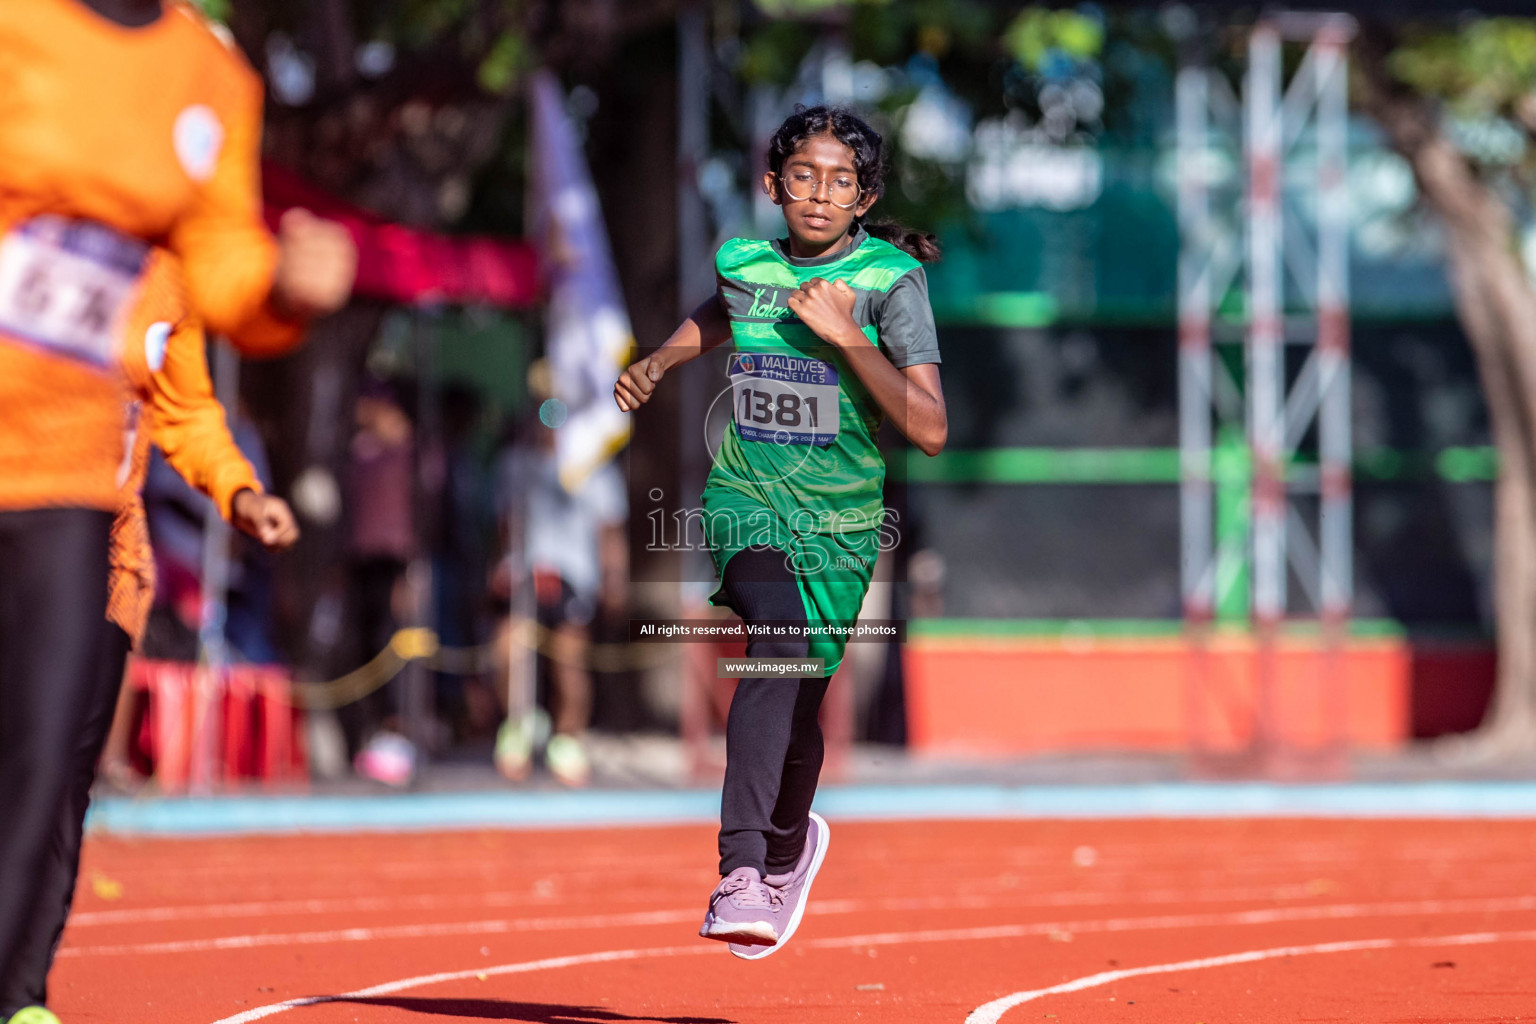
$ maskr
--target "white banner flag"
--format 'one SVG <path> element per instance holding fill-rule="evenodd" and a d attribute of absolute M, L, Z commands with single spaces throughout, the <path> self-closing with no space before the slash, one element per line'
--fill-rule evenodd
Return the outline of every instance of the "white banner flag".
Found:
<path fill-rule="evenodd" d="M 564 406 L 565 419 L 556 431 L 556 457 L 562 487 L 573 493 L 593 470 L 611 459 L 629 440 L 632 420 L 612 400 L 613 381 L 633 357 L 634 341 L 604 226 L 599 202 L 560 86 L 551 72 L 540 70 L 531 77 L 531 234 L 538 242 L 549 287 L 546 352 L 551 369 L 552 397 Z"/>

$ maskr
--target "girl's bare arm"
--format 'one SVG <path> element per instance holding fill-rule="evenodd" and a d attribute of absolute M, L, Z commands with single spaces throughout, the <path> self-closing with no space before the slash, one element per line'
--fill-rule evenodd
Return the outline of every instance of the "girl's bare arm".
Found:
<path fill-rule="evenodd" d="M 938 455 L 947 441 L 947 416 L 937 364 L 925 363 L 898 369 L 863 333 L 852 319 L 855 294 L 844 282 L 812 278 L 788 297 L 788 305 L 819 337 L 837 347 L 871 395 L 901 433 L 928 456 Z"/>
<path fill-rule="evenodd" d="M 649 400 L 657 384 L 668 370 L 691 360 L 717 347 L 731 337 L 729 320 L 717 294 L 700 304 L 656 351 L 630 365 L 619 377 L 614 388 L 614 398 L 620 409 L 626 412 L 634 411 Z"/>

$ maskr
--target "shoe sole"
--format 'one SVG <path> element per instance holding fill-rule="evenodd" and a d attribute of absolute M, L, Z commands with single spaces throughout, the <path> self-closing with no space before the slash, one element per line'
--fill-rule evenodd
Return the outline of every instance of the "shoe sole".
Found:
<path fill-rule="evenodd" d="M 742 945 L 771 947 L 780 940 L 777 934 L 768 923 L 753 925 L 733 925 L 723 922 L 713 921 L 701 933 L 701 937 Z"/>
<path fill-rule="evenodd" d="M 773 945 L 747 952 L 731 948 L 731 953 L 739 958 L 747 960 L 761 960 L 784 946 L 795 933 L 808 903 L 812 886 L 830 846 L 830 830 L 825 820 L 813 811 L 809 815 L 817 824 L 818 842 L 799 901 L 781 937 Z M 737 943 L 741 945 L 750 945 L 746 943 Z"/>

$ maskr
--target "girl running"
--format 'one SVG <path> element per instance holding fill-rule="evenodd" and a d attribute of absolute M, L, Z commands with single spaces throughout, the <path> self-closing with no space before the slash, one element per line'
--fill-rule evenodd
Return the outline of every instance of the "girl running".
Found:
<path fill-rule="evenodd" d="M 177 260 L 159 247 L 149 254 L 137 303 L 127 319 L 121 350 L 127 407 L 126 472 L 112 529 L 106 626 L 100 641 L 90 710 L 71 749 L 65 798 L 42 869 L 31 879 L 34 903 L 18 944 L 0 978 L 0 1012 L 12 1012 L 5 1024 L 53 1024 L 56 1020 L 47 1008 L 47 981 L 76 889 L 84 821 L 100 754 L 113 719 L 129 653 L 142 638 L 154 596 L 155 569 L 142 495 L 152 443 L 190 484 L 214 500 L 225 520 L 274 551 L 286 549 L 298 539 L 299 528 L 286 501 L 266 492 L 255 471 L 234 442 L 210 380 L 201 321 L 189 311 Z"/>
<path fill-rule="evenodd" d="M 298 344 L 306 321 L 341 307 L 351 289 L 357 256 L 345 228 L 290 210 L 274 239 L 262 222 L 259 165 L 262 84 L 254 71 L 183 4 L 168 0 L 36 0 L 0 5 L 0 442 L 0 975 L 9 978 L 26 938 L 61 816 L 69 812 L 72 774 L 82 734 L 96 714 L 110 713 L 113 692 L 97 685 L 108 595 L 108 550 L 123 452 L 118 333 L 138 294 L 150 245 L 162 242 L 181 260 L 192 305 L 211 330 L 226 332 L 246 354 L 277 354 Z M 0 1005 L 16 1024 L 51 1020 L 49 1010 Z"/>
<path fill-rule="evenodd" d="M 824 754 L 817 713 L 868 587 L 882 531 L 884 462 L 874 437 L 883 416 L 930 457 L 946 443 L 947 420 L 938 371 L 939 355 L 922 262 L 938 257 L 937 247 L 928 235 L 863 220 L 883 191 L 885 157 L 881 136 L 848 109 L 798 107 L 770 139 L 763 188 L 783 212 L 789 237 L 771 241 L 731 239 L 716 254 L 718 289 L 656 352 L 628 367 L 615 386 L 615 401 L 627 412 L 645 403 L 666 371 L 731 338 L 736 346 L 730 364 L 732 415 L 702 494 L 704 531 L 722 584 L 710 601 L 734 609 L 749 627 L 777 627 L 771 635 L 749 638 L 747 658 L 821 659 L 823 675 L 741 678 L 730 708 L 719 842 L 721 883 L 712 891 L 700 935 L 728 942 L 736 956 L 757 960 L 781 948 L 795 932 L 830 839 L 826 822 L 810 810 Z"/>

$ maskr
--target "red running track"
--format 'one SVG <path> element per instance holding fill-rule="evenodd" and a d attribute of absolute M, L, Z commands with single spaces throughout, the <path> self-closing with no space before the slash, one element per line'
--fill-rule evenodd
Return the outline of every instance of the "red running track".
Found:
<path fill-rule="evenodd" d="M 713 877 L 713 831 L 700 827 L 194 839 L 91 838 L 86 847 L 80 896 L 53 977 L 53 1005 L 67 1024 L 154 1024 L 508 1021 L 542 1024 L 631 1021 L 695 1024 L 826 1024 L 858 1020 L 929 1024 L 1132 1021 L 1153 1024 L 1322 1021 L 1443 1022 L 1536 1021 L 1536 822 L 1223 820 L 1183 821 L 833 823 L 833 844 L 801 930 L 786 950 L 760 962 L 742 962 L 695 933 Z M 289 1000 L 341 997 L 300 1006 Z"/>

